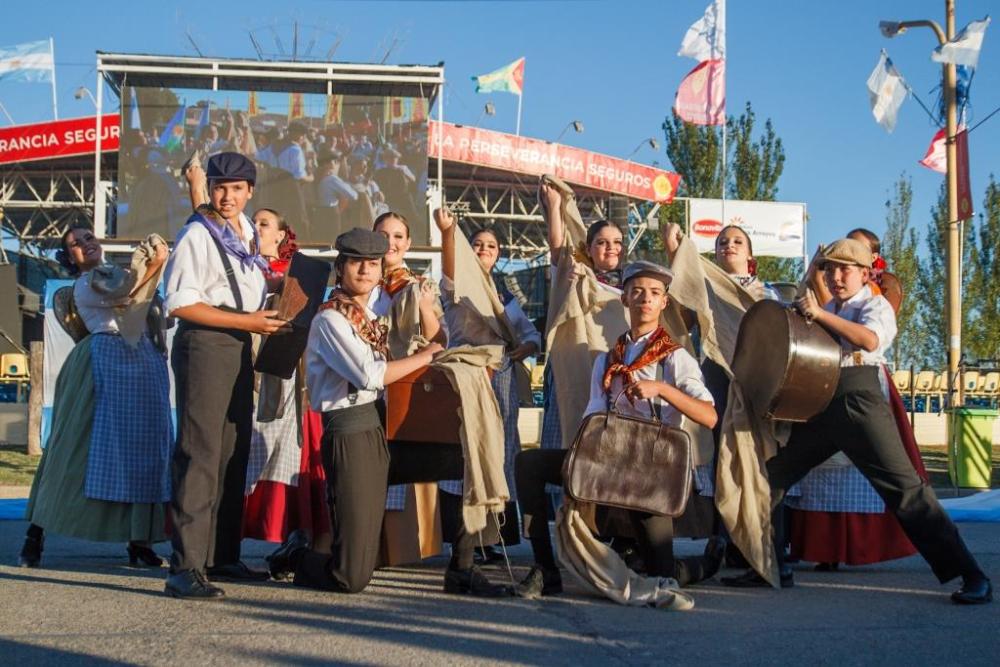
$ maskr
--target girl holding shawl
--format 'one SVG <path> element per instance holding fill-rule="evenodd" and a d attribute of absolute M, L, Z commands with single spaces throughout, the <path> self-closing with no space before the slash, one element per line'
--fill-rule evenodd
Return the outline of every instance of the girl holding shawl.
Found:
<path fill-rule="evenodd" d="M 457 224 L 453 215 L 448 209 L 437 209 L 434 216 L 442 235 L 442 251 L 443 277 L 441 285 L 451 346 L 470 345 L 502 345 L 505 350 L 501 363 L 492 376 L 491 383 L 501 413 L 504 437 L 504 474 L 509 489 L 514 490 L 514 460 L 520 449 L 518 426 L 519 403 L 513 365 L 538 352 L 542 338 L 513 295 L 503 300 L 497 291 L 491 273 L 499 258 L 500 244 L 497 235 L 491 229 L 479 229 L 468 242 L 458 238 Z M 512 497 L 505 512 L 506 518 L 515 529 L 517 524 L 516 497 Z M 455 482 L 443 482 L 440 487 L 447 493 L 460 493 L 461 486 Z M 504 534 L 515 538 L 519 533 L 512 529 Z M 517 539 L 505 539 L 510 544 Z"/>
<path fill-rule="evenodd" d="M 447 346 L 447 331 L 444 325 L 444 312 L 439 299 L 440 292 L 435 281 L 428 276 L 418 276 L 407 265 L 405 259 L 412 242 L 408 220 L 403 215 L 389 210 L 374 220 L 373 229 L 388 239 L 388 248 L 383 260 L 383 278 L 369 296 L 369 308 L 388 324 L 388 346 L 391 359 L 403 358 L 419 345 L 418 337 Z M 426 543 L 434 545 L 432 551 L 422 550 L 422 557 L 440 553 L 441 539 L 433 530 L 437 517 L 437 486 L 432 484 L 421 487 L 413 493 L 418 530 L 418 540 L 423 544 L 420 534 L 426 531 L 434 537 Z M 387 515 L 385 529 L 387 535 L 395 529 L 397 538 L 402 536 L 395 518 L 404 516 L 412 485 L 390 485 L 386 501 L 386 510 L 397 514 Z M 386 563 L 393 566 L 393 550 L 387 549 Z"/>
<path fill-rule="evenodd" d="M 56 384 L 51 433 L 32 486 L 26 516 L 31 523 L 20 556 L 20 566 L 38 567 L 43 547 L 43 530 L 94 541 L 126 541 L 130 563 L 158 567 L 163 563 L 149 544 L 164 540 L 165 504 L 170 498 L 169 465 L 173 444 L 166 359 L 145 333 L 147 312 L 168 253 L 165 241 L 154 234 L 138 246 L 128 270 L 104 263 L 101 244 L 89 229 L 78 225 L 64 233 L 58 261 L 78 278 L 73 288 L 75 305 L 89 334 L 77 343 L 61 369 Z"/>

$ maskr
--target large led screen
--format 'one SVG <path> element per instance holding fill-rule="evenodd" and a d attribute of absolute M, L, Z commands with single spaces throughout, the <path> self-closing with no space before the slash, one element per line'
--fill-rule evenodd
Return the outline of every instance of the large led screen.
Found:
<path fill-rule="evenodd" d="M 252 158 L 257 167 L 257 182 L 246 214 L 263 207 L 277 210 L 291 226 L 301 244 L 329 245 L 341 231 L 357 226 L 370 227 L 374 218 L 390 209 L 409 219 L 414 245 L 428 245 L 429 231 L 426 201 L 428 99 L 422 98 L 383 97 L 219 90 L 125 87 L 122 96 L 122 131 L 119 158 L 119 192 L 115 231 L 117 238 L 138 240 L 154 232 L 172 240 L 192 211 L 184 167 L 196 156 L 203 166 L 213 154 L 233 150 Z"/>

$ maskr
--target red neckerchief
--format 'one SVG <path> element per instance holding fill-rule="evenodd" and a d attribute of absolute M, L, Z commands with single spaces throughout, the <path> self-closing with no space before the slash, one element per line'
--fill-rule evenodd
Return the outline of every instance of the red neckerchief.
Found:
<path fill-rule="evenodd" d="M 608 354 L 608 364 L 603 377 L 603 388 L 606 394 L 610 392 L 612 382 L 615 376 L 619 375 L 623 376 L 623 383 L 626 387 L 635 383 L 635 373 L 648 365 L 660 362 L 681 346 L 672 339 L 663 327 L 658 327 L 651 336 L 643 351 L 633 363 L 628 365 L 624 363 L 628 334 L 622 334 L 618 339 L 613 349 Z"/>
<path fill-rule="evenodd" d="M 381 284 L 386 293 L 392 298 L 400 291 L 409 285 L 420 281 L 419 277 L 414 274 L 408 267 L 401 265 L 387 272 L 383 278 Z"/>
<path fill-rule="evenodd" d="M 336 288 L 332 293 L 329 299 L 319 307 L 320 311 L 332 309 L 344 316 L 357 334 L 363 340 L 376 352 L 388 358 L 387 345 L 387 339 L 388 327 L 374 319 L 368 319 L 366 310 L 339 288 Z"/>

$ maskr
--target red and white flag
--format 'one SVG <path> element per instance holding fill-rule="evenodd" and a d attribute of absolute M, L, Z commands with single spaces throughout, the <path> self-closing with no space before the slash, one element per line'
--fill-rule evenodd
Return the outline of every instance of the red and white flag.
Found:
<path fill-rule="evenodd" d="M 936 132 L 931 142 L 923 159 L 919 160 L 919 164 L 931 170 L 941 173 L 947 173 L 946 129 L 942 128 Z M 956 134 L 960 134 L 965 129 L 965 125 L 960 125 L 957 130 Z"/>
<path fill-rule="evenodd" d="M 714 0 L 706 9 L 704 16 L 693 24 L 685 35 L 678 55 L 696 59 L 700 62 L 682 81 L 675 97 L 674 112 L 685 122 L 700 125 L 721 125 L 725 123 L 725 0 Z"/>
<path fill-rule="evenodd" d="M 725 123 L 725 59 L 703 61 L 686 76 L 680 85 L 675 98 L 674 111 L 684 121 L 698 125 L 721 125 Z"/>

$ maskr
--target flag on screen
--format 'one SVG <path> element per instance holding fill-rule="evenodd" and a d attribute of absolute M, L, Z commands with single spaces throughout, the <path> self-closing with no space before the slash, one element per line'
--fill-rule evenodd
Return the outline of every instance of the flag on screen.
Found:
<path fill-rule="evenodd" d="M 680 85 L 675 97 L 674 112 L 686 122 L 698 125 L 722 125 L 725 121 L 725 59 L 703 61 L 688 73 Z"/>
<path fill-rule="evenodd" d="M 324 124 L 326 126 L 342 124 L 343 102 L 343 95 L 329 95 L 327 98 L 327 107 L 325 115 Z"/>
<path fill-rule="evenodd" d="M 951 40 L 933 50 L 931 57 L 933 61 L 949 64 L 961 65 L 976 68 L 986 29 L 991 21 L 988 15 L 983 20 L 971 22 Z"/>
<path fill-rule="evenodd" d="M 206 101 L 200 112 L 196 133 L 198 139 L 202 138 L 205 130 L 210 124 L 210 102 Z"/>
<path fill-rule="evenodd" d="M 411 122 L 416 123 L 424 122 L 428 119 L 429 113 L 429 101 L 427 98 L 419 97 L 412 100 L 413 101 Z"/>
<path fill-rule="evenodd" d="M 186 105 L 182 103 L 161 134 L 158 145 L 167 152 L 173 152 L 182 148 L 185 136 L 185 123 Z"/>
<path fill-rule="evenodd" d="M 682 41 L 681 47 L 678 55 L 692 58 L 700 62 L 708 60 L 717 60 L 725 58 L 725 0 L 714 0 L 706 9 L 703 17 L 690 26 Z"/>
<path fill-rule="evenodd" d="M 305 116 L 304 101 L 304 93 L 289 93 L 289 101 L 288 120 L 291 121 Z"/>
<path fill-rule="evenodd" d="M 247 113 L 248 117 L 253 117 L 259 115 L 259 105 L 256 91 L 248 91 L 248 98 Z"/>
<path fill-rule="evenodd" d="M 141 130 L 141 122 L 138 105 L 136 90 L 133 88 L 131 93 L 129 113 L 129 128 L 135 130 Z"/>
<path fill-rule="evenodd" d="M 51 83 L 54 77 L 54 59 L 52 51 L 52 44 L 50 40 L 42 40 L 8 47 L 0 47 L 0 79 L 12 81 L 17 80 Z"/>
<path fill-rule="evenodd" d="M 489 73 L 471 78 L 476 82 L 476 93 L 505 92 L 522 96 L 524 78 L 525 58 L 522 57 L 508 65 Z"/>
<path fill-rule="evenodd" d="M 894 130 L 898 111 L 908 93 L 906 84 L 883 49 L 879 61 L 868 79 L 867 84 L 873 114 L 877 122 L 890 133 Z"/>

